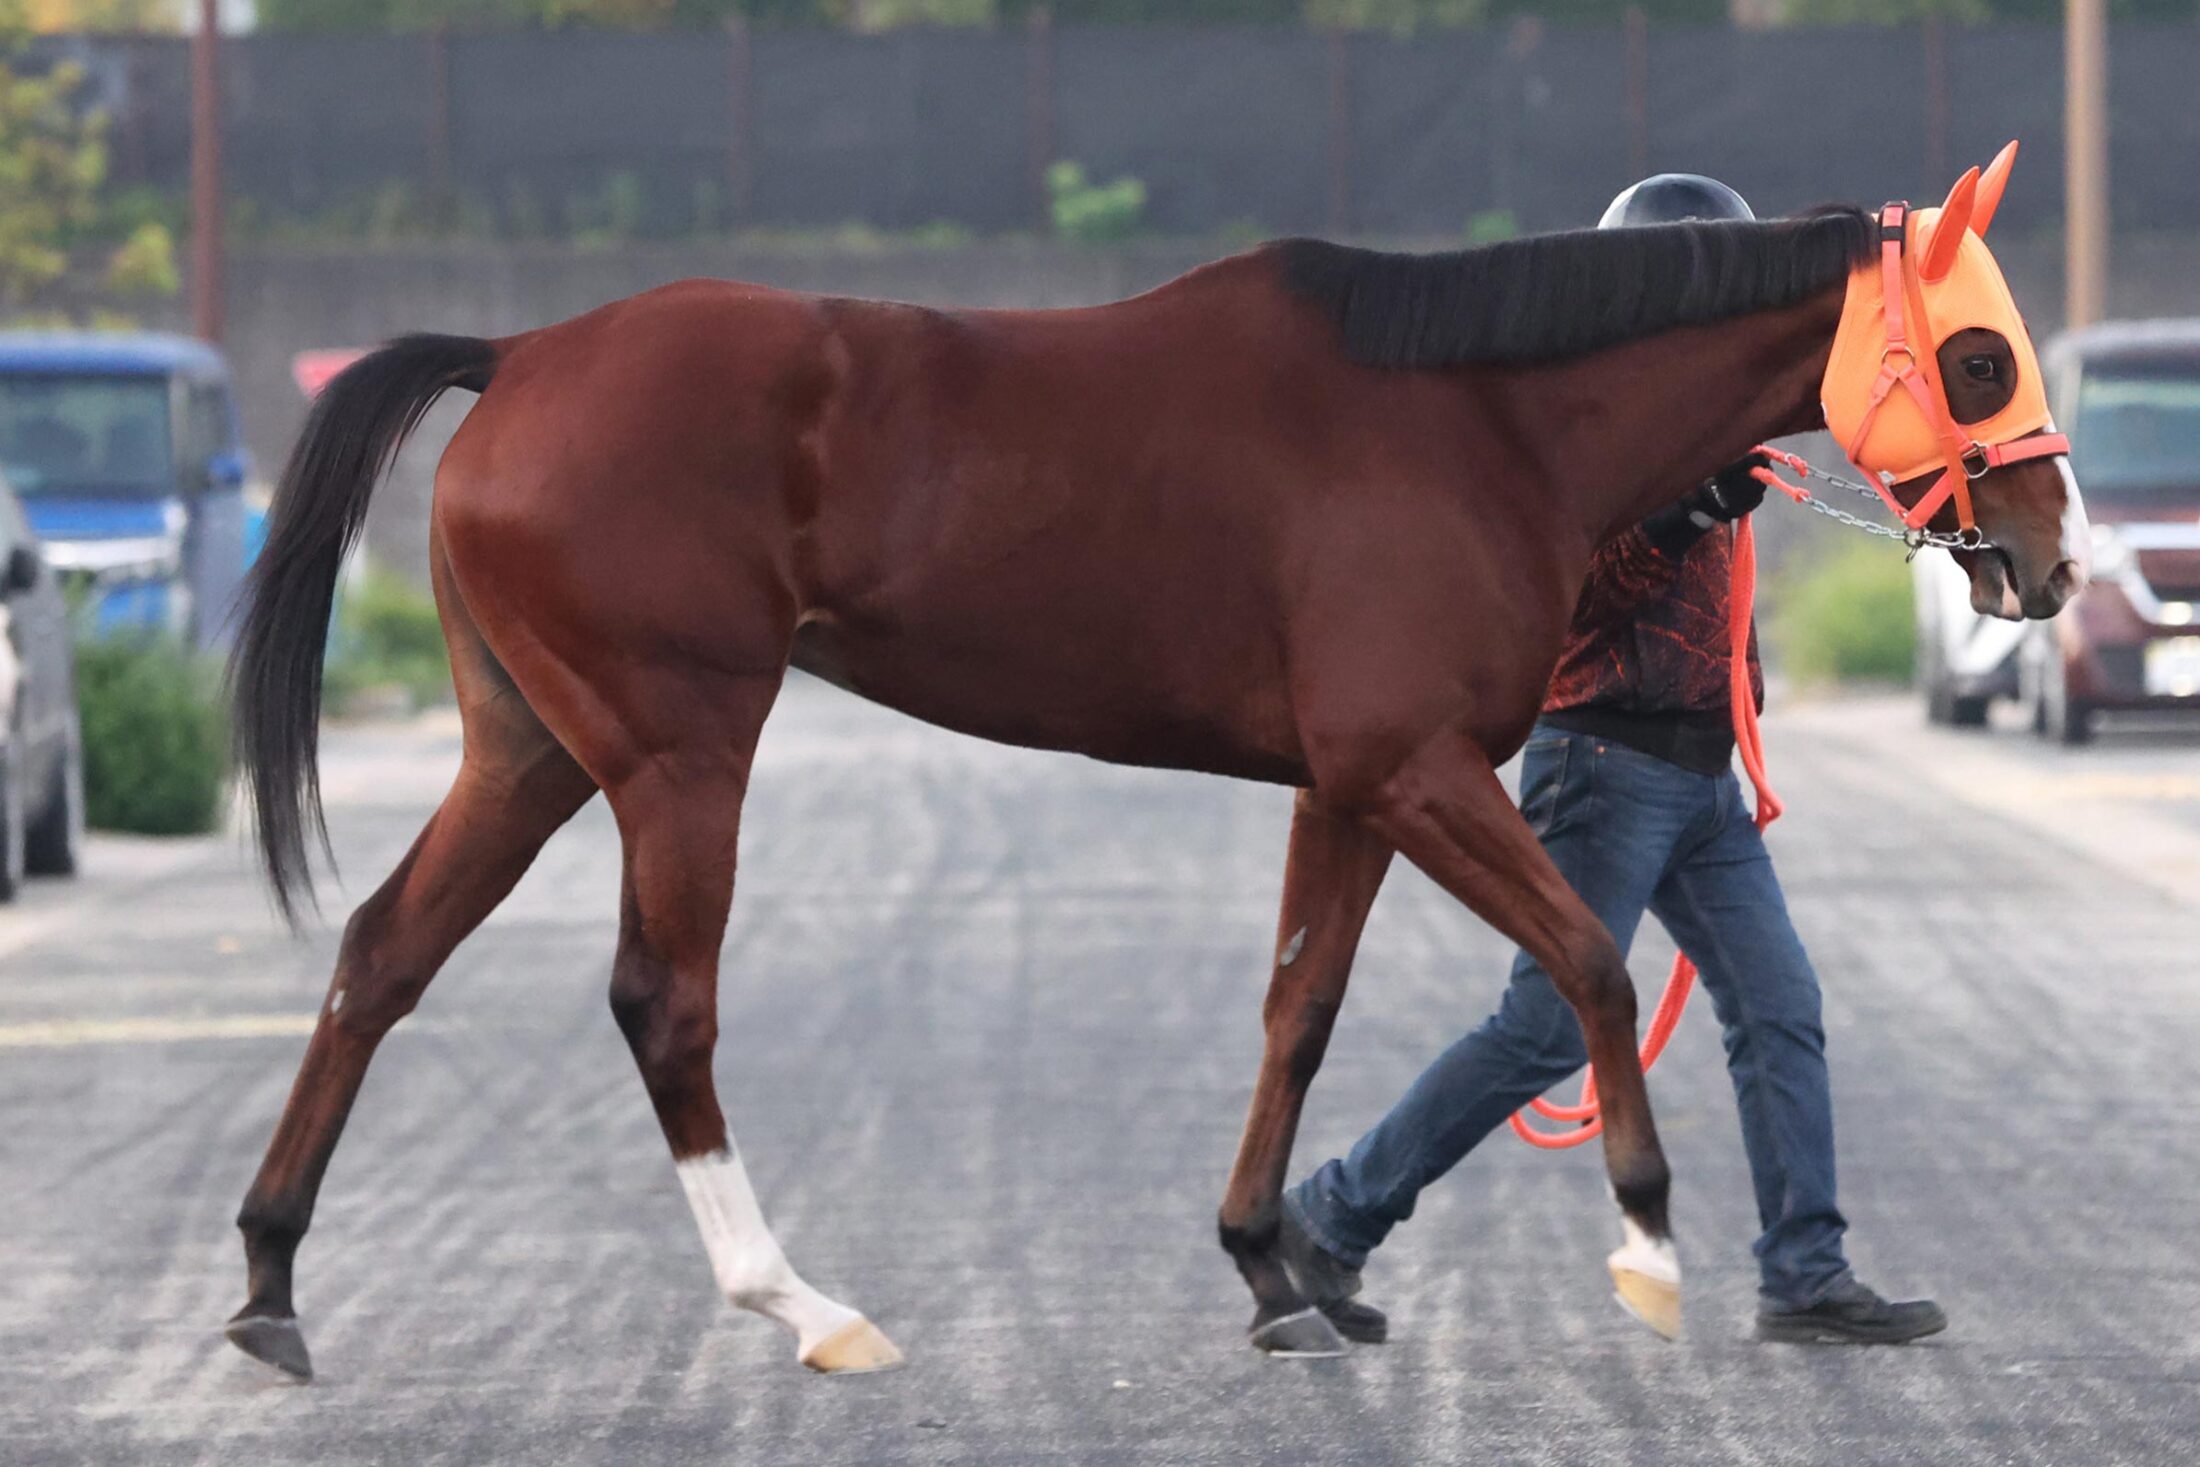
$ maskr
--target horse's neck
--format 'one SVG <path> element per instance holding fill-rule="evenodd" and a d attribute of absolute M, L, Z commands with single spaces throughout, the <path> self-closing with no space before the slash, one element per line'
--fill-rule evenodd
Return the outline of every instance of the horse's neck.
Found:
<path fill-rule="evenodd" d="M 1573 504 L 1590 534 L 1598 540 L 1637 522 L 1767 439 L 1822 426 L 1819 389 L 1846 292 L 1838 286 L 1797 306 L 1666 333 L 1612 349 L 1558 368 L 1515 399 L 1531 438 L 1542 445 L 1553 490 Z"/>

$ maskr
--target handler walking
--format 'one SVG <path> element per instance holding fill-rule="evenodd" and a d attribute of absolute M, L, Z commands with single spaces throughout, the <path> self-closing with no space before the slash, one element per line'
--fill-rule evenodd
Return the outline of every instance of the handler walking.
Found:
<path fill-rule="evenodd" d="M 1525 747 L 1520 805 L 1557 867 L 1626 951 L 1648 909 L 1696 964 L 1721 1025 L 1763 1232 L 1753 1247 L 1762 1271 L 1757 1333 L 1764 1341 L 1898 1343 L 1944 1330 L 1946 1315 L 1931 1301 L 1888 1302 L 1853 1276 L 1843 1252 L 1819 984 L 1792 925 L 1768 854 L 1733 773 L 1728 652 L 1733 525 L 1763 500 L 1747 459 L 1603 547 L 1593 563 L 1541 719 Z M 1355 1298 L 1366 1258 L 1414 1209 L 1417 1196 L 1525 1104 L 1588 1062 L 1580 1025 L 1541 967 L 1521 952 L 1499 1011 L 1440 1055 L 1346 1157 L 1329 1161 L 1284 1197 L 1283 1252 L 1301 1289 L 1348 1338 L 1374 1343 L 1387 1335 L 1385 1315 Z M 1628 188 L 1606 210 L 1600 228 L 1754 216 L 1726 185 L 1694 175 L 1659 175 Z M 1762 684 L 1751 639 L 1751 681 L 1761 704 Z"/>

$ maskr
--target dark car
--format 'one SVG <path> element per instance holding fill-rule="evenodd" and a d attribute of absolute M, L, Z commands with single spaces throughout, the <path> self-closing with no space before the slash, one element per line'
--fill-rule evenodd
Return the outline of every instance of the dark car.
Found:
<path fill-rule="evenodd" d="M 2037 729 L 2049 736 L 2073 744 L 2091 736 L 2096 711 L 2200 711 L 2200 383 L 2200 321 L 2110 323 L 2071 333 L 2056 341 L 2043 366 L 2053 386 L 2056 416 L 2072 435 L 2072 461 L 2095 531 L 2091 587 L 2064 615 L 2032 626 L 2020 657 L 2020 680 Z"/>
<path fill-rule="evenodd" d="M 2101 711 L 2200 711 L 2200 319 L 2107 323 L 2064 334 L 2041 357 L 2055 418 L 2072 439 L 2071 464 L 2092 526 L 2093 568 L 2087 592 L 2052 621 L 2016 623 L 1980 618 L 1969 611 L 1969 582 L 1947 557 L 1921 556 L 1916 564 L 1921 680 L 1934 721 L 1982 725 L 1991 698 L 2014 695 L 2024 704 L 2036 731 L 2064 743 L 2090 739 Z"/>
<path fill-rule="evenodd" d="M 70 875 L 78 869 L 83 831 L 82 755 L 74 682 L 70 615 L 57 573 L 46 563 L 18 500 L 0 483 L 0 606 L 6 644 L 0 655 L 0 829 L 0 901 L 12 900 L 26 874 Z"/>

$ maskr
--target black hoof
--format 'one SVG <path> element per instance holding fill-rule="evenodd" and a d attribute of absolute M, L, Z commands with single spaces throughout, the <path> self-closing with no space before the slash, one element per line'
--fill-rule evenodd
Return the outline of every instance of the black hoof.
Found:
<path fill-rule="evenodd" d="M 1256 1323 L 1250 1333 L 1250 1342 L 1257 1349 L 1277 1358 L 1332 1358 L 1346 1354 L 1345 1342 L 1327 1318 L 1318 1309 L 1308 1308 L 1264 1323 Z"/>
<path fill-rule="evenodd" d="M 308 1351 L 295 1319 L 256 1315 L 234 1318 L 224 1327 L 227 1339 L 248 1355 L 301 1382 L 311 1380 L 313 1373 Z"/>

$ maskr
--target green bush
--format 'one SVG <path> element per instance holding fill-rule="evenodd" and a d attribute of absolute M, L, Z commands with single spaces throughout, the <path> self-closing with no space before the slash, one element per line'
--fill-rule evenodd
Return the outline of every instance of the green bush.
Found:
<path fill-rule="evenodd" d="M 1055 231 L 1064 238 L 1088 243 L 1120 240 L 1135 234 L 1139 226 L 1148 194 L 1142 180 L 1126 176 L 1100 186 L 1089 182 L 1081 164 L 1066 160 L 1054 162 L 1045 173 Z"/>
<path fill-rule="evenodd" d="M 1911 580 L 1902 555 L 1888 543 L 1847 541 L 1821 552 L 1805 551 L 1806 561 L 1782 578 L 1770 631 L 1783 667 L 1800 682 L 1851 680 L 1905 682 L 1911 677 L 1915 638 Z"/>
<path fill-rule="evenodd" d="M 576 246 L 585 249 L 602 249 L 634 240 L 641 235 L 648 213 L 647 189 L 641 176 L 630 170 L 619 170 L 606 174 L 598 188 L 569 196 L 564 204 L 567 233 Z"/>
<path fill-rule="evenodd" d="M 1510 209 L 1491 209 L 1477 212 L 1470 216 L 1465 233 L 1469 244 L 1478 246 L 1500 242 L 1514 238 L 1520 233 L 1517 218 Z"/>
<path fill-rule="evenodd" d="M 228 721 L 216 667 L 168 638 L 112 637 L 84 641 L 77 650 L 76 671 L 83 740 L 87 823 L 98 828 L 158 835 L 198 834 L 218 825 L 228 784 Z"/>
<path fill-rule="evenodd" d="M 402 690 L 406 701 L 417 706 L 449 698 L 451 691 L 451 674 L 440 622 L 432 597 L 397 575 L 371 567 L 343 587 L 324 677 L 325 700 L 336 712 L 344 712 L 367 693 L 396 687 Z"/>

